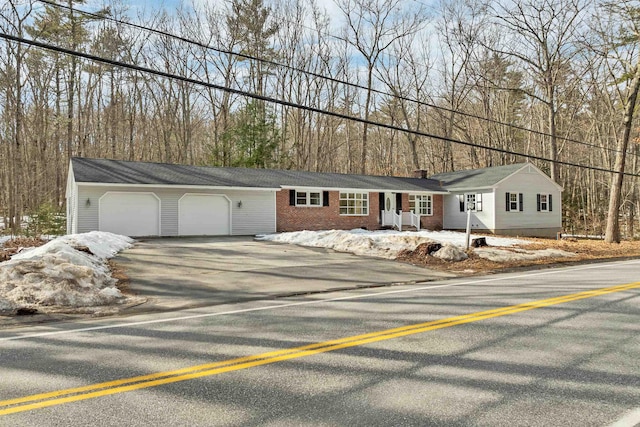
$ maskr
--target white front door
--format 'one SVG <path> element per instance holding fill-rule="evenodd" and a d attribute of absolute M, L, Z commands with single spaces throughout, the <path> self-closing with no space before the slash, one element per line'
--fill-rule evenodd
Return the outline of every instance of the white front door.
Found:
<path fill-rule="evenodd" d="M 392 212 L 395 212 L 396 208 L 396 197 L 395 193 L 388 192 L 384 192 L 384 211 L 388 214 Z"/>

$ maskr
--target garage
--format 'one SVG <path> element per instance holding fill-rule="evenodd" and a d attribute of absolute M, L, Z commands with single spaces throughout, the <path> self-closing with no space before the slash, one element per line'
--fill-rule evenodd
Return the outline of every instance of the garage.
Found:
<path fill-rule="evenodd" d="M 179 235 L 186 236 L 204 235 L 211 236 L 231 234 L 231 203 L 229 198 L 224 195 L 216 194 L 186 194 L 180 198 L 178 210 L 179 212 Z"/>
<path fill-rule="evenodd" d="M 160 235 L 160 200 L 154 193 L 142 192 L 106 192 L 99 200 L 99 230 L 129 236 L 156 236 Z"/>

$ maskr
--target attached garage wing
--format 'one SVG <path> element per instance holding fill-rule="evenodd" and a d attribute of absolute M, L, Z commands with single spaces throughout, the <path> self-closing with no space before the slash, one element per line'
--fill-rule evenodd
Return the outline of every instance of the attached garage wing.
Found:
<path fill-rule="evenodd" d="M 160 236 L 160 200 L 154 193 L 142 192 L 107 192 L 99 199 L 99 230 L 129 236 Z"/>
<path fill-rule="evenodd" d="M 224 195 L 214 194 L 185 194 L 179 201 L 179 235 L 187 236 L 200 235 L 214 236 L 217 235 L 231 235 L 231 202 L 229 198 Z"/>

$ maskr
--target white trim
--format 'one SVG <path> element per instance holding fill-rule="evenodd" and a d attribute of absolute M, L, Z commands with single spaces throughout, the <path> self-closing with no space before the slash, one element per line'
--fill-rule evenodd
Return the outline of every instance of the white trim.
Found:
<path fill-rule="evenodd" d="M 110 194 L 148 194 L 154 196 L 158 201 L 158 236 L 162 236 L 162 220 L 161 216 L 162 212 L 162 202 L 160 198 L 153 192 L 133 192 L 111 191 L 107 191 L 99 198 L 98 203 L 98 230 L 102 230 L 102 218 L 100 214 L 101 204 L 103 198 Z"/>
<path fill-rule="evenodd" d="M 101 183 L 81 182 L 77 184 L 79 185 L 91 187 L 123 187 L 153 189 L 194 189 L 217 190 L 240 191 L 279 191 L 282 189 L 278 187 L 269 188 L 261 187 L 245 187 L 223 186 L 184 185 L 162 184 L 133 184 L 111 183 Z"/>
<path fill-rule="evenodd" d="M 66 228 L 66 234 L 77 234 L 78 214 L 78 206 L 77 202 L 78 198 L 78 187 L 75 181 L 75 174 L 73 173 L 72 162 L 69 162 L 69 167 L 65 192 L 65 201 L 67 205 L 66 212 L 67 212 L 66 221 L 67 221 Z"/>
<path fill-rule="evenodd" d="M 75 177 L 73 172 L 72 165 L 73 164 L 69 163 L 69 168 L 67 176 L 67 182 L 65 196 L 67 199 L 70 195 L 70 186 L 72 190 L 73 185 L 75 182 Z"/>
<path fill-rule="evenodd" d="M 543 172 L 532 163 L 525 163 L 522 167 L 512 173 L 494 184 L 489 186 L 479 187 L 475 186 L 463 187 L 449 187 L 449 193 L 462 192 L 470 192 L 476 190 L 495 189 L 501 184 L 516 174 L 520 172 L 527 167 L 531 167 L 551 183 L 561 192 L 564 190 L 563 187 L 553 181 L 548 175 Z"/>
<path fill-rule="evenodd" d="M 78 182 L 77 185 L 92 187 L 129 187 L 134 188 L 157 189 L 173 188 L 180 189 L 191 189 L 220 190 L 239 191 L 277 191 L 293 189 L 317 189 L 317 186 L 312 187 L 289 185 L 284 185 L 276 187 L 248 187 L 226 186 L 187 185 L 167 184 L 141 184 L 111 183 Z M 322 191 L 363 192 L 392 192 L 424 194 L 450 194 L 451 191 L 426 190 L 394 189 L 372 189 L 354 188 L 332 187 L 322 187 Z"/>
<path fill-rule="evenodd" d="M 477 187 L 459 187 L 453 188 L 453 187 L 449 189 L 449 193 L 445 193 L 448 194 L 456 194 L 460 193 L 477 192 L 477 190 L 494 190 L 496 186 L 489 186 L 479 187 L 475 186 Z"/>
<path fill-rule="evenodd" d="M 551 183 L 561 192 L 563 191 L 563 187 L 558 184 L 554 181 L 546 174 L 534 165 L 528 162 L 523 165 L 523 167 L 517 170 L 511 174 L 499 181 L 492 186 L 495 188 L 514 175 L 522 171 L 526 167 L 531 167 Z"/>
<path fill-rule="evenodd" d="M 338 193 L 338 210 L 339 216 L 355 216 L 364 217 L 369 216 L 370 212 L 370 201 L 369 192 L 363 191 L 343 191 Z M 343 200 L 352 200 L 356 201 L 359 199 L 355 198 L 355 194 L 366 195 L 366 201 L 367 203 L 366 210 L 367 213 L 356 214 L 358 213 L 351 214 L 347 213 L 343 214 L 340 212 L 342 208 L 340 204 L 341 200 L 340 193 L 347 193 L 347 198 Z M 354 199 L 350 199 L 348 196 L 349 192 L 354 194 Z M 363 198 L 359 201 L 364 201 L 365 199 Z M 346 209 L 349 210 L 349 206 L 347 206 Z M 354 205 L 354 212 L 356 207 Z M 362 208 L 361 206 L 361 210 L 365 210 Z"/>
<path fill-rule="evenodd" d="M 505 207 L 505 212 L 509 213 L 513 212 L 517 213 L 521 213 L 524 212 L 524 200 L 521 202 L 520 194 L 522 194 L 523 200 L 524 198 L 524 192 L 521 190 L 517 191 L 506 191 L 504 192 L 509 194 L 509 211 L 508 209 L 507 211 Z M 511 209 L 512 203 L 511 199 L 511 195 L 516 195 L 516 199 L 517 207 L 516 209 Z"/>
<path fill-rule="evenodd" d="M 73 199 L 74 198 L 73 204 L 74 210 L 74 219 L 72 229 L 72 234 L 77 234 L 78 232 L 79 220 L 79 207 L 78 203 L 79 197 L 79 188 L 77 184 L 74 179 Z"/>
<path fill-rule="evenodd" d="M 322 190 L 327 191 L 350 192 L 375 192 L 382 193 L 386 192 L 403 193 L 428 194 L 449 194 L 450 192 L 445 190 L 441 191 L 433 190 L 427 190 L 419 191 L 421 190 L 399 189 L 383 189 L 355 188 L 333 187 L 322 187 Z M 282 185 L 281 188 L 283 190 L 298 189 L 315 189 L 319 187 L 310 187 L 290 185 Z"/>
<path fill-rule="evenodd" d="M 549 209 L 549 199 L 550 193 L 539 193 L 536 195 L 540 197 L 540 204 L 539 202 L 540 210 L 537 212 L 541 212 L 546 213 L 551 212 Z M 543 203 L 547 206 L 546 207 L 544 210 L 542 207 L 543 204 L 542 199 L 543 196 L 546 197 L 546 201 Z"/>
<path fill-rule="evenodd" d="M 187 196 L 212 196 L 223 197 L 227 200 L 229 209 L 228 216 L 229 236 L 232 235 L 233 229 L 232 219 L 232 215 L 233 201 L 225 194 L 201 193 L 184 193 L 178 200 L 178 235 L 180 236 L 182 235 L 181 216 L 180 208 L 182 199 Z"/>
<path fill-rule="evenodd" d="M 313 208 L 319 208 L 323 207 L 324 195 L 322 190 L 311 189 L 303 188 L 302 191 L 295 190 L 295 207 L 299 207 L 306 208 L 304 207 Z M 311 193 L 319 193 L 319 201 L 320 203 L 316 205 L 310 204 L 311 198 Z M 307 204 L 298 204 L 298 192 L 302 193 L 306 193 L 306 198 Z"/>
<path fill-rule="evenodd" d="M 274 218 L 274 228 L 273 226 L 274 233 L 278 232 L 277 228 L 278 220 L 278 213 L 277 198 L 275 190 L 273 193 Z"/>
<path fill-rule="evenodd" d="M 417 215 L 415 212 L 413 213 L 419 217 L 430 217 L 434 215 L 433 213 L 434 209 L 434 200 L 431 194 L 427 194 L 426 196 L 429 196 L 431 200 L 430 199 L 431 209 L 431 213 L 427 214 L 422 214 L 418 212 Z M 414 196 L 414 209 L 415 207 L 415 196 L 425 196 L 424 194 L 414 193 L 410 193 L 408 194 L 409 198 L 409 209 L 407 210 L 411 211 L 411 196 Z M 418 206 L 418 210 L 419 212 L 419 208 Z"/>

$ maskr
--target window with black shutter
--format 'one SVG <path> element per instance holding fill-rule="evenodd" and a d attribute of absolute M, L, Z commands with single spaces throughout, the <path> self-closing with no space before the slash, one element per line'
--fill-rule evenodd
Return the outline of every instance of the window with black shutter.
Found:
<path fill-rule="evenodd" d="M 515 193 L 507 192 L 505 199 L 505 210 L 508 212 L 514 212 L 523 211 L 524 209 L 523 193 Z"/>
<path fill-rule="evenodd" d="M 519 211 L 523 211 L 524 209 L 523 197 L 523 193 L 519 193 Z"/>

